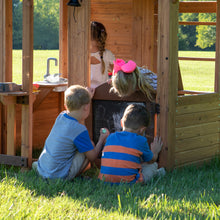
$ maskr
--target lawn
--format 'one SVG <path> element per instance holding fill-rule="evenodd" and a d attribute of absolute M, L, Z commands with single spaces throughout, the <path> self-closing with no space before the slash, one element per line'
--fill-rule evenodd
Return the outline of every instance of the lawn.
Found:
<path fill-rule="evenodd" d="M 167 172 L 166 176 L 161 178 L 155 178 L 146 185 L 137 184 L 131 185 L 111 185 L 100 182 L 95 178 L 88 179 L 76 178 L 73 182 L 60 180 L 54 181 L 46 181 L 39 177 L 33 170 L 28 172 L 23 172 L 18 169 L 0 166 L 0 201 L 0 219 L 104 219 L 187 219 L 220 219 L 220 158 L 215 158 L 211 163 L 205 164 L 201 167 L 197 168 L 192 166 L 176 169 L 171 172 Z"/>
<path fill-rule="evenodd" d="M 105 184 L 97 180 L 98 169 L 96 169 L 90 170 L 85 173 L 90 179 L 83 177 L 77 178 L 73 181 L 54 180 L 52 181 L 44 180 L 37 175 L 33 170 L 29 171 L 25 171 L 18 168 L 8 167 L 0 165 L 0 219 L 108 219 L 195 219 L 220 219 L 220 158 L 218 157 L 200 167 L 190 166 L 169 171 L 164 177 L 155 178 L 146 185 L 137 184 L 131 185 L 122 184 L 120 185 L 113 185 Z M 180 61 L 180 65 L 185 89 L 205 91 L 213 91 L 214 83 L 214 67 L 210 62 L 206 62 L 195 64 L 195 61 Z M 43 76 L 46 72 L 46 61 L 48 57 L 54 57 L 58 58 L 58 51 L 34 51 L 34 81 L 42 80 Z M 13 66 L 14 76 L 14 81 L 21 84 L 21 51 L 13 51 L 14 62 Z M 180 56 L 204 56 L 214 57 L 214 53 L 188 52 L 180 52 Z M 57 73 L 58 69 L 52 60 L 51 65 L 51 73 Z"/>
<path fill-rule="evenodd" d="M 185 61 L 181 60 L 179 61 L 180 67 L 180 69 L 182 77 L 184 89 L 187 90 L 206 91 L 213 92 L 214 90 L 214 86 L 215 66 L 215 62 L 211 61 Z M 211 58 L 215 58 L 215 52 L 197 51 L 191 52 L 193 51 L 179 51 L 179 57 L 194 57 Z"/>
<path fill-rule="evenodd" d="M 58 64 L 56 67 L 55 65 L 55 61 L 50 61 L 50 73 L 52 74 L 59 73 L 59 54 L 59 50 L 34 50 L 33 59 L 33 81 L 42 81 L 44 78 L 45 73 L 46 75 L 47 69 L 47 59 L 51 57 L 56 58 L 57 58 L 58 62 Z M 13 82 L 20 84 L 22 83 L 22 50 L 13 50 Z"/>
<path fill-rule="evenodd" d="M 180 67 L 184 88 L 184 89 L 188 90 L 207 91 L 214 92 L 214 72 L 215 66 L 214 62 L 204 61 L 203 62 L 199 61 L 179 61 Z M 59 58 L 59 50 L 35 50 L 33 55 L 34 59 L 34 81 L 42 81 L 47 69 L 47 59 L 50 57 Z M 22 50 L 13 50 L 13 81 L 18 84 L 21 84 L 22 80 L 22 61 L 21 63 L 22 55 Z M 179 51 L 179 57 L 204 57 L 215 58 L 215 52 L 187 51 Z M 55 62 L 51 60 L 50 67 L 50 74 L 59 73 L 59 66 L 55 66 Z M 58 62 L 59 64 L 59 59 Z"/>

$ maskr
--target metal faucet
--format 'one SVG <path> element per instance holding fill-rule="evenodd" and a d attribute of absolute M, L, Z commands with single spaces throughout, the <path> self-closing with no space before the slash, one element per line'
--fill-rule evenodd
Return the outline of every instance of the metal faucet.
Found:
<path fill-rule="evenodd" d="M 57 60 L 58 59 L 54 58 L 51 57 L 47 59 L 47 71 L 45 76 L 44 74 L 44 78 L 48 77 L 50 74 L 50 70 L 49 72 L 50 68 L 50 60 L 54 60 L 55 62 L 55 66 L 57 66 Z"/>

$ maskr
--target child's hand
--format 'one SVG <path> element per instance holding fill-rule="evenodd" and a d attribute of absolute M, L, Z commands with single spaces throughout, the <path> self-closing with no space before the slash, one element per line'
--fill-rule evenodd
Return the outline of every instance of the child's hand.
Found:
<path fill-rule="evenodd" d="M 95 88 L 87 87 L 86 88 L 89 92 L 92 99 L 93 97 L 95 92 Z"/>
<path fill-rule="evenodd" d="M 108 79 L 107 82 L 110 86 L 112 82 L 112 79 Z"/>
<path fill-rule="evenodd" d="M 110 133 L 108 129 L 106 128 L 101 128 L 100 131 L 100 135 L 99 140 L 105 142 L 106 138 L 108 137 Z"/>
<path fill-rule="evenodd" d="M 161 151 L 163 144 L 161 138 L 161 137 L 156 136 L 155 135 L 154 140 L 151 144 L 151 151 L 156 154 L 157 154 Z"/>

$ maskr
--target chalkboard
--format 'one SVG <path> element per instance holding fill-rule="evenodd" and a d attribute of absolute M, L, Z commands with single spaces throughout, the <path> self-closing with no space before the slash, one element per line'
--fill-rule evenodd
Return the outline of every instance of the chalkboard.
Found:
<path fill-rule="evenodd" d="M 92 118 L 93 124 L 92 122 L 93 130 L 93 140 L 95 144 L 97 143 L 100 133 L 100 128 L 105 127 L 109 129 L 110 133 L 112 133 L 116 131 L 121 131 L 122 129 L 120 121 L 123 115 L 125 109 L 128 105 L 133 104 L 138 104 L 142 105 L 146 107 L 150 113 L 151 117 L 150 123 L 147 129 L 148 140 L 149 144 L 152 142 L 154 133 L 154 111 L 152 111 L 152 105 L 151 103 L 141 102 L 126 101 L 110 100 L 93 100 L 92 104 L 93 120 Z"/>

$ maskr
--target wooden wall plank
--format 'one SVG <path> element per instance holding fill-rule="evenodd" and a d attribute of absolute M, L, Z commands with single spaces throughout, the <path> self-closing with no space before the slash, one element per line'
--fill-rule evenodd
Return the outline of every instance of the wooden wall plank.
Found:
<path fill-rule="evenodd" d="M 155 69 L 154 68 L 154 62 L 156 62 L 156 60 L 154 60 L 154 41 L 157 36 L 155 35 L 154 24 L 155 20 L 154 19 L 154 0 L 144 0 L 142 10 L 143 17 L 142 24 L 143 26 L 142 31 L 143 29 L 142 34 L 143 38 L 142 43 L 143 50 L 142 51 L 142 59 L 141 63 L 142 65 L 146 65 L 149 69 L 155 72 L 157 70 Z M 136 1 L 134 1 L 135 3 L 136 5 Z"/>
<path fill-rule="evenodd" d="M 197 104 L 193 104 L 181 106 L 179 106 L 177 104 L 176 115 L 186 114 L 189 113 L 202 112 L 207 111 L 220 109 L 220 102 L 219 100 L 217 101 L 208 101 L 207 103 Z"/>
<path fill-rule="evenodd" d="M 202 112 L 187 114 L 180 115 L 176 116 L 176 128 L 184 127 L 193 125 L 207 123 L 211 122 L 215 122 L 219 120 L 220 110 L 211 110 L 213 111 Z"/>
<path fill-rule="evenodd" d="M 180 152 L 175 155 L 175 164 L 176 166 L 185 165 L 191 163 L 195 163 L 195 162 L 203 160 L 204 161 L 213 158 L 218 154 L 219 154 L 219 146 L 217 143 L 216 145 L 212 145 L 207 147 L 191 150 L 183 152 Z"/>
<path fill-rule="evenodd" d="M 143 14 L 142 10 L 143 6 L 142 7 L 143 0 L 136 0 L 138 1 L 133 1 L 133 17 L 132 33 L 132 42 L 134 50 L 132 50 L 132 59 L 136 61 L 137 63 L 137 65 L 141 66 L 142 60 L 142 49 L 143 51 L 142 42 L 142 34 L 141 34 L 143 26 L 142 24 L 143 18 Z M 138 33 L 140 34 L 137 34 Z"/>
<path fill-rule="evenodd" d="M 16 137 L 16 115 L 15 108 L 15 104 L 16 103 L 7 105 L 7 155 L 15 155 L 15 151 Z M 15 97 L 14 97 L 15 99 L 17 98 Z"/>
<path fill-rule="evenodd" d="M 133 20 L 133 12 L 132 8 L 133 0 L 124 1 L 126 0 L 120 1 L 114 0 L 110 2 L 108 1 L 91 0 L 91 21 L 97 21 L 103 23 L 106 29 L 108 35 L 106 43 L 106 48 L 110 50 L 115 54 L 116 58 L 120 58 L 126 60 L 133 59 L 133 54 L 135 47 L 132 42 L 132 38 L 133 34 L 132 30 Z M 140 60 L 138 59 L 136 62 Z"/>
<path fill-rule="evenodd" d="M 219 100 L 219 94 L 217 93 L 210 93 L 208 94 L 204 94 L 192 95 L 182 96 L 178 96 L 177 101 L 177 105 L 178 107 L 181 106 L 195 104 L 199 104 L 206 103 L 217 102 L 215 101 Z"/>
<path fill-rule="evenodd" d="M 175 152 L 181 152 L 189 150 L 196 149 L 203 147 L 207 147 L 208 148 L 211 146 L 219 143 L 219 133 L 216 133 L 219 131 L 215 131 L 217 132 L 211 134 L 190 138 L 179 140 L 176 141 L 176 145 Z M 197 152 L 199 155 L 199 150 Z"/>
<path fill-rule="evenodd" d="M 168 155 L 167 164 L 166 168 L 171 169 L 174 165 L 175 136 L 175 127 L 176 119 L 175 121 L 176 104 L 178 85 L 178 40 L 177 36 L 178 30 L 178 19 L 179 11 L 178 7 L 179 5 L 178 1 L 166 0 L 159 0 L 158 11 L 158 62 L 158 82 L 157 97 L 157 101 L 160 105 L 160 113 L 158 119 L 157 134 L 162 137 L 163 143 L 164 144 L 162 153 L 161 154 L 161 158 L 166 158 L 167 150 L 168 148 Z"/>
<path fill-rule="evenodd" d="M 195 137 L 201 136 L 218 132 L 220 131 L 220 122 L 218 121 L 209 123 L 195 125 L 184 127 L 176 128 L 176 139 L 177 141 L 180 140 Z"/>
<path fill-rule="evenodd" d="M 216 25 L 216 54 L 215 71 L 215 92 L 220 92 L 220 3 L 218 0 L 217 3 L 217 9 L 216 20 L 217 24 Z"/>
<path fill-rule="evenodd" d="M 179 13 L 216 13 L 216 1 L 212 1 L 214 2 L 180 2 L 179 11 Z"/>
<path fill-rule="evenodd" d="M 69 47 L 68 56 L 68 84 L 70 85 L 75 84 L 79 84 L 85 86 L 90 86 L 90 61 L 89 57 L 90 57 L 89 51 L 90 29 L 90 0 L 86 1 L 83 1 L 80 7 L 75 8 L 75 19 L 74 21 L 73 13 L 74 7 L 68 7 L 68 31 L 69 29 L 68 36 L 68 49 Z"/>

